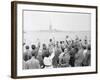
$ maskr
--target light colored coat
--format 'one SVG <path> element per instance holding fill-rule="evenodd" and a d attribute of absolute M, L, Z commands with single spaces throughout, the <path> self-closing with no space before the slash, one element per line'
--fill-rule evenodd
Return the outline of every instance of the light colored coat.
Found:
<path fill-rule="evenodd" d="M 32 57 L 31 59 L 26 62 L 26 65 L 27 69 L 39 69 L 40 67 L 39 61 L 36 59 L 34 58 L 36 57 Z"/>

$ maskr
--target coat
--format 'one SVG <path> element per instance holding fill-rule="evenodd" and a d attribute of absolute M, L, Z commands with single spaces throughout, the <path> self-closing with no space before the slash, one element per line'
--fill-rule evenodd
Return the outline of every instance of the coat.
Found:
<path fill-rule="evenodd" d="M 75 66 L 82 66 L 82 64 L 84 57 L 83 53 L 83 49 L 81 49 L 78 51 L 79 52 L 75 54 Z"/>
<path fill-rule="evenodd" d="M 32 57 L 31 59 L 26 62 L 26 65 L 27 69 L 39 69 L 40 68 L 40 64 L 38 60 L 36 59 L 34 58 L 36 57 Z"/>

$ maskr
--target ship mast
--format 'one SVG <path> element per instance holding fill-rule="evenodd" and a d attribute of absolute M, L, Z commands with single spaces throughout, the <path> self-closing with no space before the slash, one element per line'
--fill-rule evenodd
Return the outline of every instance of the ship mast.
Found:
<path fill-rule="evenodd" d="M 52 32 L 52 24 L 50 19 L 49 22 L 49 31 Z"/>

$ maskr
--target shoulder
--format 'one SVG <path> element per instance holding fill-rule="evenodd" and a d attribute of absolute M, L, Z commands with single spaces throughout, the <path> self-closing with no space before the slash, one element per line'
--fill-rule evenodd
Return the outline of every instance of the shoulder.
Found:
<path fill-rule="evenodd" d="M 30 60 L 28 60 L 27 62 L 26 60 L 26 65 L 29 65 L 30 64 Z"/>
<path fill-rule="evenodd" d="M 63 58 L 62 57 L 64 53 L 61 53 L 59 56 L 59 58 Z"/>
<path fill-rule="evenodd" d="M 36 58 L 35 63 L 39 64 L 39 59 L 38 61 Z"/>

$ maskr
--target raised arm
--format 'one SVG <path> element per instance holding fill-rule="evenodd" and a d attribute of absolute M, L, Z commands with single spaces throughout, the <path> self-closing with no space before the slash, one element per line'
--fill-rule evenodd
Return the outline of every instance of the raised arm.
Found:
<path fill-rule="evenodd" d="M 53 47 L 53 51 L 50 56 L 50 60 L 51 58 L 52 60 L 55 55 L 55 49 Z"/>

